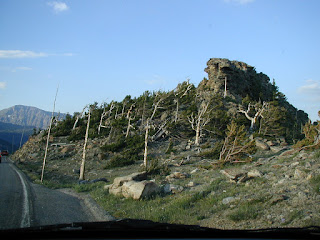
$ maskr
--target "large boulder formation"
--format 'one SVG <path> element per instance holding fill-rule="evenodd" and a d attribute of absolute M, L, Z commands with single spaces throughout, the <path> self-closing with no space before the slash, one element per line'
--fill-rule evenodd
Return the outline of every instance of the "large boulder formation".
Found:
<path fill-rule="evenodd" d="M 119 177 L 115 178 L 113 184 L 109 185 L 108 185 L 104 188 L 108 189 L 110 194 L 113 194 L 118 196 L 122 196 L 126 198 L 132 198 L 136 200 L 138 200 L 142 198 L 150 197 L 150 196 L 155 194 L 159 191 L 159 187 L 155 182 L 148 180 L 146 180 L 147 175 L 145 171 L 140 173 L 134 173 L 127 176 Z"/>
<path fill-rule="evenodd" d="M 199 84 L 199 88 L 203 90 L 210 90 L 216 93 L 223 93 L 225 89 L 225 80 L 227 83 L 227 91 L 228 95 L 238 96 L 242 98 L 249 94 L 251 99 L 256 100 L 260 99 L 266 101 L 270 101 L 272 98 L 274 87 L 270 82 L 270 80 L 268 76 L 262 73 L 256 73 L 255 68 L 243 62 L 235 61 L 231 61 L 227 59 L 223 58 L 211 58 L 207 63 L 207 67 L 204 71 L 208 73 L 209 80 L 205 79 Z"/>

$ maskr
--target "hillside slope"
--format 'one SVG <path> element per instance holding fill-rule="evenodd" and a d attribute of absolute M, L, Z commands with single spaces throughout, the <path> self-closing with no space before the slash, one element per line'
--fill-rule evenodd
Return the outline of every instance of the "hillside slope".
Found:
<path fill-rule="evenodd" d="M 44 181 L 48 186 L 59 187 L 71 186 L 78 191 L 88 191 L 109 213 L 118 218 L 140 218 L 163 222 L 193 224 L 221 228 L 255 228 L 320 225 L 319 204 L 320 170 L 320 152 L 314 148 L 293 147 L 293 144 L 308 136 L 301 133 L 301 127 L 308 122 L 307 114 L 291 105 L 277 87 L 267 76 L 261 73 L 256 73 L 253 67 L 241 62 L 222 59 L 210 59 L 208 65 L 209 80 L 205 78 L 197 87 L 187 81 L 180 84 L 173 90 L 166 92 L 146 92 L 138 97 L 126 96 L 123 101 L 89 105 L 81 114 L 67 117 L 52 128 Z M 158 185 L 160 193 L 155 196 L 137 201 L 108 193 L 109 186 L 104 187 L 105 183 L 92 183 L 88 180 L 106 178 L 112 183 L 115 178 L 146 170 L 150 179 Z M 42 133 L 31 138 L 13 157 L 18 166 L 25 170 L 34 182 L 39 182 L 47 135 Z M 84 179 L 78 183 L 85 142 L 86 129 L 88 133 L 85 151 L 86 160 Z"/>
<path fill-rule="evenodd" d="M 23 126 L 7 123 L 0 122 L 0 149 L 5 150 L 10 150 L 8 151 L 13 152 L 16 150 L 20 147 L 20 143 L 22 145 L 28 140 L 29 136 L 33 133 L 33 129 L 34 127 L 27 126 Z"/>

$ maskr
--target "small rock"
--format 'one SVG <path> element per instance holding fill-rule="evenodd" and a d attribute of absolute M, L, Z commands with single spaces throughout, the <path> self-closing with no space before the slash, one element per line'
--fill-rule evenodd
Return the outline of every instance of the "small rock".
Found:
<path fill-rule="evenodd" d="M 303 152 L 300 152 L 297 156 L 293 158 L 293 160 L 298 161 L 307 159 L 309 156 L 306 152 L 302 151 Z"/>
<path fill-rule="evenodd" d="M 193 170 L 189 173 L 193 174 L 199 171 L 199 168 L 197 168 Z"/>
<path fill-rule="evenodd" d="M 294 167 L 300 164 L 298 163 L 300 162 L 295 162 L 291 164 L 290 167 Z"/>
<path fill-rule="evenodd" d="M 63 153 L 68 153 L 74 150 L 75 146 L 73 145 L 70 145 L 63 147 L 60 152 Z"/>
<path fill-rule="evenodd" d="M 226 197 L 228 198 L 224 198 L 222 201 L 223 205 L 224 203 L 225 205 L 230 203 L 231 202 L 235 201 L 235 198 L 233 197 Z"/>
<path fill-rule="evenodd" d="M 286 182 L 288 180 L 284 178 L 284 179 L 279 180 L 278 183 L 278 184 L 282 184 Z"/>
<path fill-rule="evenodd" d="M 238 198 L 234 197 L 226 197 L 228 198 L 224 198 L 222 201 L 222 204 L 226 205 L 236 201 L 240 199 L 241 198 L 236 197 Z"/>
<path fill-rule="evenodd" d="M 247 175 L 249 178 L 262 177 L 262 176 L 261 172 L 255 169 L 250 171 L 247 173 Z"/>
<path fill-rule="evenodd" d="M 279 155 L 280 158 L 285 157 L 287 157 L 294 154 L 297 150 L 293 149 L 288 149 L 290 150 L 285 151 Z"/>
<path fill-rule="evenodd" d="M 271 151 L 274 153 L 278 153 L 288 148 L 281 146 L 270 146 Z"/>
<path fill-rule="evenodd" d="M 311 162 L 307 162 L 305 165 L 306 168 L 312 168 L 311 164 L 309 163 Z"/>
<path fill-rule="evenodd" d="M 189 187 L 193 187 L 197 185 L 195 183 L 191 181 L 192 182 L 190 182 L 185 186 Z"/>
<path fill-rule="evenodd" d="M 296 169 L 294 173 L 294 178 L 297 179 L 302 179 L 306 177 L 306 173 L 298 169 Z"/>
<path fill-rule="evenodd" d="M 297 195 L 301 202 L 302 201 L 307 199 L 307 194 L 303 192 L 298 192 L 298 194 Z"/>
<path fill-rule="evenodd" d="M 313 176 L 312 174 L 308 174 L 306 178 L 306 180 L 310 180 L 314 177 Z"/>
<path fill-rule="evenodd" d="M 270 150 L 270 149 L 269 145 L 262 141 L 263 140 L 255 139 L 255 141 L 256 147 L 257 147 L 263 150 Z"/>
<path fill-rule="evenodd" d="M 275 142 L 270 140 L 270 141 L 265 142 L 271 147 L 271 146 L 275 146 L 278 144 Z"/>
<path fill-rule="evenodd" d="M 190 176 L 186 173 L 176 172 L 173 173 L 167 176 L 166 177 L 167 180 L 174 179 L 184 179 Z"/>
<path fill-rule="evenodd" d="M 284 165 L 280 164 L 274 164 L 276 165 L 272 165 L 272 167 L 278 169 L 284 167 Z"/>
<path fill-rule="evenodd" d="M 279 196 L 275 196 L 271 199 L 271 203 L 272 205 L 277 203 L 288 199 L 288 197 L 284 195 L 277 195 Z"/>
<path fill-rule="evenodd" d="M 185 189 L 182 186 L 170 184 L 166 184 L 163 188 L 163 192 L 166 193 L 179 193 L 183 191 Z"/>

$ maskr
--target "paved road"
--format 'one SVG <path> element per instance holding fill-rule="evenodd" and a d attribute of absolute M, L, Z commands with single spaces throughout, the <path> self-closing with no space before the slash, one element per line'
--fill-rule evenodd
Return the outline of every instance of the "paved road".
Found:
<path fill-rule="evenodd" d="M 63 223 L 96 221 L 101 219 L 97 219 L 97 215 L 93 214 L 93 212 L 89 210 L 87 205 L 83 201 L 76 197 L 57 190 L 52 190 L 42 186 L 29 182 L 23 173 L 15 167 L 7 157 L 2 157 L 2 163 L 0 163 L 0 229 L 15 228 Z"/>

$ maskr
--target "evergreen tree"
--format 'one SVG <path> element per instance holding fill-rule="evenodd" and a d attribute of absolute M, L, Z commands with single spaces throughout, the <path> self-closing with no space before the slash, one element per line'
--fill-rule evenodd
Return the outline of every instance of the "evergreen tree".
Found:
<path fill-rule="evenodd" d="M 226 137 L 225 137 L 220 154 L 219 161 L 221 164 L 230 163 L 235 163 L 240 162 L 247 161 L 249 155 L 255 153 L 256 149 L 254 141 L 250 140 L 246 135 L 245 127 L 242 124 L 241 126 L 237 125 L 233 120 L 227 127 Z"/>

